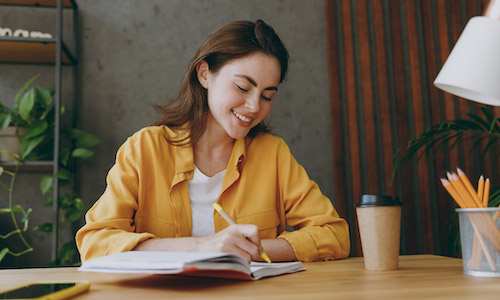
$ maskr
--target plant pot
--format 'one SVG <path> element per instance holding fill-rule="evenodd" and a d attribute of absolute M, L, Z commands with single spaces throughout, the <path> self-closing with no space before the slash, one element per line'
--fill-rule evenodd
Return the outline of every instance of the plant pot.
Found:
<path fill-rule="evenodd" d="M 20 150 L 20 141 L 16 135 L 16 127 L 11 126 L 0 130 L 0 149 L 14 154 L 19 154 Z M 12 158 L 8 155 L 4 153 L 0 152 L 0 162 L 13 162 Z M 19 128 L 19 134 L 21 138 L 26 134 L 26 128 Z"/>

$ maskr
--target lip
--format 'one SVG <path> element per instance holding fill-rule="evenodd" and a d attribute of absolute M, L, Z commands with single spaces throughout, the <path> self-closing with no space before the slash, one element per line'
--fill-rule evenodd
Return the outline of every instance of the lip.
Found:
<path fill-rule="evenodd" d="M 251 117 L 247 115 L 243 114 L 240 113 L 233 110 L 232 109 L 232 114 L 235 118 L 239 125 L 243 127 L 247 127 L 250 126 L 250 125 L 254 119 L 254 118 Z M 250 121 L 248 122 L 246 122 L 240 119 L 236 114 L 240 115 L 245 118 L 250 119 Z"/>

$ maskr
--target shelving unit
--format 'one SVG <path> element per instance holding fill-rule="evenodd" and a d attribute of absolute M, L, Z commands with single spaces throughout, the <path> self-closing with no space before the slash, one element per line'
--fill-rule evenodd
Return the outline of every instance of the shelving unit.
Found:
<path fill-rule="evenodd" d="M 46 64 L 55 64 L 55 56 L 57 39 L 24 38 L 14 37 L 1 37 L 0 42 L 0 62 L 5 63 L 22 63 L 35 64 L 39 63 Z M 63 42 L 62 45 L 62 53 L 63 51 L 62 63 L 66 65 L 72 65 L 76 64 L 76 60 Z"/>
<path fill-rule="evenodd" d="M 56 10 L 56 30 L 54 38 L 49 39 L 33 38 L 11 37 L 0 37 L 0 63 L 17 64 L 46 64 L 53 65 L 55 70 L 55 93 L 54 97 L 55 113 L 54 146 L 53 161 L 35 161 L 25 162 L 19 167 L 23 171 L 43 171 L 48 172 L 52 171 L 54 175 L 58 173 L 59 167 L 60 125 L 62 74 L 62 65 L 68 65 L 73 67 L 73 85 L 74 89 L 73 98 L 73 107 L 75 107 L 79 90 L 78 83 L 78 65 L 79 51 L 78 34 L 79 30 L 78 23 L 78 7 L 75 0 L 0 0 L 0 6 L 36 7 Z M 63 30 L 62 25 L 63 13 L 63 9 L 72 9 L 73 13 L 73 31 L 75 46 L 75 54 L 72 53 L 63 41 L 62 34 Z M 54 218 L 54 222 L 52 246 L 52 261 L 57 257 L 58 245 L 58 201 L 53 201 Z M 59 193 L 58 181 L 55 176 L 54 182 L 53 195 L 53 199 L 58 199 Z M 1 165 L 7 169 L 12 169 L 15 165 L 9 163 L 5 163 Z"/>

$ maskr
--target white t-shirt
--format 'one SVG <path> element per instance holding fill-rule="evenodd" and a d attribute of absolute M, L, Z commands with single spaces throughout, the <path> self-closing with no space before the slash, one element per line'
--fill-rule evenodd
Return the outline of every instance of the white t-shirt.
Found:
<path fill-rule="evenodd" d="M 211 177 L 209 177 L 204 174 L 195 166 L 193 179 L 188 180 L 188 188 L 191 204 L 192 226 L 192 236 L 195 237 L 207 236 L 215 233 L 214 222 L 214 209 L 213 204 L 216 202 L 220 195 L 222 188 L 223 181 L 226 170 L 224 170 Z"/>

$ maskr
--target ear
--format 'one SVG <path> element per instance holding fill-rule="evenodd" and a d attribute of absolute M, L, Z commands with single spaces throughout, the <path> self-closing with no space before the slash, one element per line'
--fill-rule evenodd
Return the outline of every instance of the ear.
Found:
<path fill-rule="evenodd" d="M 197 75 L 198 80 L 201 85 L 206 89 L 208 89 L 209 68 L 209 67 L 207 62 L 203 60 L 204 61 L 199 62 L 196 67 Z"/>

